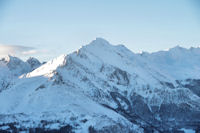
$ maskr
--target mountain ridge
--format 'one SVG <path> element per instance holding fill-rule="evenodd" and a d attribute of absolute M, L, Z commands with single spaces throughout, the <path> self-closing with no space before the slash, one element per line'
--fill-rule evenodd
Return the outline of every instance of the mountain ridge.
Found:
<path fill-rule="evenodd" d="M 30 130 L 30 123 L 35 122 L 34 128 L 39 127 L 43 130 L 59 129 L 64 125 L 69 124 L 74 132 L 92 132 L 91 130 L 98 132 L 106 132 L 104 131 L 115 132 L 172 132 L 179 131 L 183 128 L 199 131 L 200 102 L 200 73 L 199 68 L 200 64 L 198 61 L 200 57 L 199 48 L 195 49 L 184 49 L 177 47 L 168 51 L 160 52 L 149 54 L 150 53 L 137 54 L 132 52 L 123 45 L 112 45 L 107 41 L 101 38 L 98 38 L 89 44 L 70 54 L 66 55 L 62 55 L 48 62 L 25 74 L 15 81 L 6 89 L 0 93 L 0 104 L 2 108 L 0 112 L 3 116 L 1 120 L 4 125 L 10 123 L 4 117 L 8 118 L 12 121 L 14 121 L 12 117 L 17 117 L 17 124 L 24 128 L 24 130 Z M 51 123 L 57 124 L 56 127 L 40 127 L 41 119 Z M 84 114 L 88 122 L 83 123 L 78 121 Z M 67 121 L 54 122 L 58 119 L 51 117 L 55 116 L 59 118 L 64 117 Z M 76 120 L 77 127 L 68 117 L 77 116 Z M 27 119 L 31 122 L 23 123 L 23 119 Z M 105 123 L 103 122 L 111 119 L 112 122 Z M 18 116 L 21 112 L 25 115 Z M 23 124 L 28 125 L 25 129 Z M 51 114 L 45 117 L 42 115 Z M 95 110 L 97 108 L 102 111 Z M 69 113 L 61 113 L 67 111 Z M 112 113 L 117 114 L 112 116 Z"/>

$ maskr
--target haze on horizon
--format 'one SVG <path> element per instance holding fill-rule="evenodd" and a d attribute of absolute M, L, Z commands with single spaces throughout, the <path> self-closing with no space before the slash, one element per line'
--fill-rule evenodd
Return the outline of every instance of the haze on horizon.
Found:
<path fill-rule="evenodd" d="M 170 48 L 179 45 L 187 48 L 192 47 L 196 47 L 200 45 L 200 2 L 197 0 L 170 0 L 166 1 L 154 0 L 150 1 L 146 0 L 137 1 L 135 0 L 125 0 L 121 1 L 109 0 L 110 1 L 102 0 L 87 0 L 83 1 L 79 0 L 69 1 L 61 0 L 57 1 L 39 0 L 0 0 L 0 55 L 12 54 L 24 58 L 31 56 L 37 57 L 41 60 L 48 60 L 53 58 L 62 54 L 67 54 L 89 43 L 97 37 L 101 37 L 106 39 L 112 44 L 123 44 L 134 52 L 146 51 L 151 52 Z"/>

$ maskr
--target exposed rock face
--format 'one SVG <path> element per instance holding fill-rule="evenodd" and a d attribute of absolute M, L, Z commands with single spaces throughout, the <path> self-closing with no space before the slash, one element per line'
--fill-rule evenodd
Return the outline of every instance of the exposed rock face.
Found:
<path fill-rule="evenodd" d="M 41 62 L 40 64 L 39 60 L 35 59 L 37 58 L 31 57 L 26 61 L 30 66 L 31 68 L 31 70 L 33 70 L 39 67 L 40 65 L 41 67 Z"/>
<path fill-rule="evenodd" d="M 27 125 L 23 130 L 34 132 L 47 132 L 62 132 L 64 128 L 66 132 L 88 132 L 92 133 L 111 132 L 162 132 L 183 132 L 183 128 L 193 130 L 199 133 L 200 129 L 200 80 L 200 49 L 186 49 L 178 47 L 173 48 L 168 51 L 163 51 L 152 53 L 135 54 L 122 45 L 114 46 L 103 39 L 98 38 L 75 52 L 68 55 L 63 55 L 53 60 L 46 63 L 40 67 L 27 74 L 22 78 L 17 80 L 10 88 L 0 94 L 0 103 L 1 107 L 0 112 L 2 116 L 0 119 L 2 126 L 1 130 L 11 123 L 16 122 L 18 127 L 24 127 L 23 124 Z M 45 126 L 41 126 L 41 121 L 45 121 Z M 26 114 L 19 117 L 20 112 Z M 7 101 L 6 103 L 1 101 Z"/>

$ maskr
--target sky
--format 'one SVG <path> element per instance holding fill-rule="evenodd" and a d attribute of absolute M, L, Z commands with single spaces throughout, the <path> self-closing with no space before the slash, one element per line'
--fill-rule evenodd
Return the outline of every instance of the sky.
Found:
<path fill-rule="evenodd" d="M 199 0 L 117 0 L 0 0 L 0 57 L 9 54 L 14 55 L 19 57 L 25 59 L 31 56 L 38 58 L 42 61 L 46 61 L 54 58 L 62 54 L 68 54 L 89 43 L 97 37 L 101 37 L 107 40 L 113 45 L 123 44 L 135 53 L 143 51 L 152 52 L 163 50 L 179 45 L 186 48 L 193 47 L 198 47 L 200 44 L 200 4 Z"/>

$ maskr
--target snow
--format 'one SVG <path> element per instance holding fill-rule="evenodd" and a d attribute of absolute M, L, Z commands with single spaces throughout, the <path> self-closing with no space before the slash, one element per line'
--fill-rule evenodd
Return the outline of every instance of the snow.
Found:
<path fill-rule="evenodd" d="M 167 51 L 163 51 L 157 52 L 150 54 L 146 55 L 146 59 L 148 59 L 149 63 L 150 63 L 155 67 L 161 70 L 161 72 L 163 72 L 165 76 L 168 76 L 174 79 L 180 79 L 195 78 L 199 78 L 200 76 L 200 71 L 199 73 L 200 67 L 199 69 L 200 63 L 197 61 L 200 59 L 199 54 L 200 56 L 200 48 L 196 48 L 190 49 L 182 48 L 178 46 L 173 48 L 172 48 Z"/>
<path fill-rule="evenodd" d="M 0 60 L 1 64 L 7 67 L 8 67 L 8 68 L 15 76 L 19 76 L 24 73 L 30 72 L 30 68 L 31 69 L 29 65 L 27 65 L 29 64 L 16 57 L 14 57 L 9 55 L 1 59 Z"/>
<path fill-rule="evenodd" d="M 82 132 L 88 130 L 88 126 L 91 125 L 101 128 L 106 125 L 115 123 L 120 120 L 125 123 L 131 126 L 135 126 L 128 121 L 122 116 L 115 112 L 100 105 L 99 102 L 108 105 L 113 108 L 117 108 L 117 106 L 111 98 L 109 94 L 110 92 L 115 91 L 128 95 L 135 93 L 145 98 L 150 110 L 152 106 L 159 106 L 163 103 L 177 103 L 175 104 L 186 103 L 192 101 L 199 103 L 200 98 L 188 89 L 177 87 L 176 80 L 184 80 L 190 78 L 199 79 L 200 75 L 200 48 L 185 49 L 178 46 L 167 51 L 161 51 L 153 53 L 146 53 L 138 54 L 132 52 L 123 45 L 118 45 L 114 46 L 107 41 L 101 38 L 98 38 L 89 44 L 80 48 L 79 50 L 68 55 L 62 55 L 42 65 L 36 58 L 30 58 L 26 63 L 17 58 L 9 56 L 1 60 L 0 61 L 0 88 L 4 82 L 9 84 L 13 81 L 9 89 L 6 89 L 0 93 L 0 114 L 10 115 L 23 113 L 29 116 L 28 118 L 20 115 L 16 115 L 19 120 L 30 119 L 33 121 L 40 121 L 42 118 L 50 120 L 61 120 L 67 122 L 71 122 L 70 118 L 77 118 L 74 122 L 84 118 L 88 120 L 85 124 L 81 124 L 77 131 L 78 132 Z M 177 89 L 173 89 L 163 84 L 166 82 L 173 83 Z M 119 98 L 118 100 L 126 110 L 129 106 Z M 54 123 L 49 128 L 55 129 L 60 127 L 59 123 Z M 10 118 L 4 121 L 11 121 L 14 119 Z M 185 98 L 179 98 L 183 96 Z M 158 115 L 157 119 L 160 119 Z"/>
<path fill-rule="evenodd" d="M 27 77 L 32 77 L 44 75 L 52 72 L 55 70 L 60 66 L 64 65 L 66 62 L 67 55 L 66 57 L 66 55 L 62 55 L 58 57 L 57 58 L 50 61 L 49 61 L 40 67 L 30 73 L 27 74 Z"/>
<path fill-rule="evenodd" d="M 79 127 L 81 132 L 85 130 L 88 130 L 88 126 L 92 124 L 100 129 L 104 126 L 108 126 L 108 124 L 113 124 L 109 119 L 113 121 L 124 121 L 131 126 L 134 125 L 129 122 L 123 117 L 117 113 L 102 106 L 92 100 L 83 94 L 79 89 L 80 88 L 75 88 L 70 86 L 60 85 L 53 85 L 52 86 L 53 82 L 48 80 L 46 77 L 38 76 L 34 77 L 24 78 L 16 84 L 10 89 L 6 90 L 2 93 L 0 93 L 0 106 L 1 104 L 0 114 L 8 115 L 15 114 L 19 114 L 22 112 L 30 117 L 29 118 L 22 116 L 17 119 L 15 115 L 15 119 L 23 121 L 27 119 L 31 120 L 37 123 L 42 119 L 53 121 L 54 120 L 64 121 L 67 123 L 71 123 L 70 118 L 75 117 L 81 118 L 81 115 L 85 115 L 89 122 L 85 125 L 80 125 L 84 127 Z M 53 125 L 48 125 L 47 129 L 48 127 L 53 129 L 58 128 L 62 125 L 54 123 Z M 37 88 L 42 85 L 46 87 L 38 89 Z M 9 119 L 6 118 L 4 122 L 8 122 Z M 135 126 L 133 127 L 137 129 L 139 127 Z M 105 115 L 105 118 L 100 118 Z M 104 121 L 108 118 L 107 122 Z M 10 121 L 13 121 L 11 117 Z M 29 127 L 32 125 L 26 125 Z"/>
<path fill-rule="evenodd" d="M 169 89 L 169 88 L 160 84 L 160 82 L 168 82 L 172 83 L 176 86 L 176 80 L 181 80 L 190 78 L 194 78 L 198 79 L 200 76 L 200 64 L 198 60 L 200 59 L 200 48 L 192 49 L 188 49 L 182 48 L 178 46 L 167 51 L 161 51 L 154 53 L 135 54 L 129 50 L 123 45 L 118 45 L 114 46 L 107 41 L 101 38 L 98 38 L 89 44 L 79 49 L 78 51 L 68 55 L 63 55 L 48 62 L 32 72 L 29 73 L 25 76 L 28 78 L 39 76 L 44 76 L 47 78 L 53 78 L 57 72 L 61 77 L 64 82 L 68 82 L 74 85 L 78 88 L 85 88 L 81 90 L 90 95 L 92 95 L 93 91 L 100 88 L 105 94 L 107 91 L 101 88 L 105 88 L 104 82 L 105 78 L 110 85 L 116 86 L 122 91 L 126 90 L 130 92 L 130 89 L 116 84 L 118 79 L 108 79 L 108 76 L 112 74 L 116 68 L 118 68 L 123 71 L 126 71 L 129 76 L 130 74 L 130 87 L 134 86 L 135 91 L 140 95 L 148 99 L 149 104 L 154 105 L 159 105 L 163 102 L 170 103 L 170 102 L 181 103 L 185 101 L 178 98 L 179 94 L 178 90 Z M 191 94 L 188 99 L 196 100 L 200 98 L 195 96 L 192 92 L 186 89 L 181 88 L 182 92 Z M 150 86 L 153 93 L 149 93 L 148 87 L 146 86 Z M 126 83 L 126 81 L 121 80 L 120 83 Z M 119 75 L 119 79 L 123 77 L 122 75 Z M 87 80 L 87 82 L 83 82 L 83 80 Z M 155 87 L 157 90 L 153 91 Z M 192 57 L 195 60 L 191 60 Z M 163 97 L 163 91 L 165 94 Z M 86 89 L 89 87 L 91 89 Z M 102 72 L 99 70 L 102 69 Z"/>

